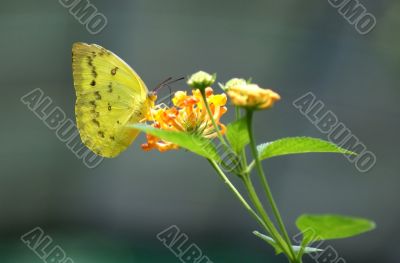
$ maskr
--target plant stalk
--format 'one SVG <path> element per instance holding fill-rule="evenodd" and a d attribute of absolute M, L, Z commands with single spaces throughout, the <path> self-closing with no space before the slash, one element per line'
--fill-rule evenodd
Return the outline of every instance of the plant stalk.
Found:
<path fill-rule="evenodd" d="M 278 245 L 285 253 L 291 261 L 295 258 L 291 255 L 289 246 L 291 245 L 286 243 L 280 234 L 276 229 L 268 215 L 265 210 L 258 196 L 249 176 L 245 176 L 244 178 L 243 176 L 243 181 L 251 199 L 256 208 L 258 212 L 261 216 L 265 223 L 269 228 L 270 230 L 270 234 L 274 240 L 275 240 Z"/>
<path fill-rule="evenodd" d="M 258 154 L 254 138 L 253 127 L 252 129 L 253 114 L 253 110 L 246 110 L 246 116 L 248 129 L 250 140 L 250 146 L 252 154 L 255 160 L 255 164 L 267 198 L 270 204 L 275 217 L 278 223 L 280 229 L 289 248 L 290 256 L 293 260 L 296 260 L 296 255 L 292 247 L 290 239 L 277 206 L 272 194 L 270 187 L 268 183 L 260 160 Z"/>
<path fill-rule="evenodd" d="M 242 204 L 252 217 L 256 219 L 256 221 L 262 225 L 267 231 L 269 231 L 268 227 L 264 222 L 251 207 L 243 197 L 234 185 L 233 185 L 225 174 L 216 162 L 210 159 L 207 159 L 212 166 L 216 171 L 218 175 L 224 182 L 233 193 L 235 196 Z"/>
<path fill-rule="evenodd" d="M 221 142 L 227 147 L 228 147 L 228 145 L 225 140 L 220 131 L 218 126 L 215 121 L 212 113 L 208 103 L 206 97 L 205 89 L 200 89 L 200 90 L 203 100 L 204 105 L 211 121 L 213 125 L 215 130 L 216 130 L 217 135 Z"/>

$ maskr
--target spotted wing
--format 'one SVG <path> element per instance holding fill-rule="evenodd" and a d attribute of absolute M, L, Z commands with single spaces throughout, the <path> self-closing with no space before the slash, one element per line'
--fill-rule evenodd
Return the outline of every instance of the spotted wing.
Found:
<path fill-rule="evenodd" d="M 116 55 L 102 47 L 94 44 L 74 43 L 72 51 L 73 63 L 73 72 L 74 84 L 77 98 L 75 108 L 76 120 L 80 135 L 83 142 L 87 147 L 97 154 L 104 157 L 115 157 L 129 146 L 138 135 L 139 131 L 127 127 L 127 124 L 140 122 L 146 113 L 146 103 L 148 91 L 145 85 L 136 72 L 129 67 L 125 62 Z"/>

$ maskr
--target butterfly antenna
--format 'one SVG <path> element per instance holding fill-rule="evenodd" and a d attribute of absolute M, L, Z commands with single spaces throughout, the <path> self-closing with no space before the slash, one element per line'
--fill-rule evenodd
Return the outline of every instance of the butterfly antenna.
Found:
<path fill-rule="evenodd" d="M 167 106 L 171 107 L 172 105 L 172 89 L 170 85 L 166 84 L 167 87 L 169 91 L 169 105 Z"/>
<path fill-rule="evenodd" d="M 168 78 L 160 83 L 160 84 L 157 85 L 153 91 L 154 92 L 156 92 L 163 87 L 165 86 L 169 87 L 168 86 L 174 83 L 182 80 L 186 78 L 182 77 L 179 78 L 175 79 L 174 79 L 171 77 Z"/>
<path fill-rule="evenodd" d="M 153 91 L 154 92 L 156 92 L 158 90 L 169 81 L 173 78 L 172 77 L 168 77 L 168 78 L 162 81 L 161 83 L 157 84 Z"/>
<path fill-rule="evenodd" d="M 179 78 L 178 78 L 174 80 L 168 81 L 166 84 L 170 85 L 177 82 L 185 79 L 185 77 L 181 77 Z"/>

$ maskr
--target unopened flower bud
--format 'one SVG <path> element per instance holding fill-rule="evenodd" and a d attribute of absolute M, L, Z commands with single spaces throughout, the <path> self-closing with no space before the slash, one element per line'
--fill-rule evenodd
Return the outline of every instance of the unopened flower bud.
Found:
<path fill-rule="evenodd" d="M 209 87 L 215 82 L 216 78 L 216 74 L 214 74 L 212 75 L 203 71 L 199 71 L 188 78 L 187 84 L 194 89 L 198 89 L 203 90 L 208 87 Z"/>

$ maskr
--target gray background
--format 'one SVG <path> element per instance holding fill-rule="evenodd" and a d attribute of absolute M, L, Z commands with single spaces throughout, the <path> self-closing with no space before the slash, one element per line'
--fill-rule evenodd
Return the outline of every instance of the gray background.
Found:
<path fill-rule="evenodd" d="M 327 139 L 291 103 L 309 90 L 315 93 L 377 157 L 377 165 L 369 172 L 363 175 L 341 155 L 315 154 L 277 158 L 264 163 L 278 203 L 292 235 L 297 232 L 293 222 L 303 212 L 321 213 L 330 212 L 367 217 L 375 220 L 378 227 L 375 231 L 351 239 L 330 242 L 347 262 L 400 262 L 399 246 L 398 169 L 399 98 L 399 47 L 400 5 L 398 1 L 361 1 L 378 21 L 376 28 L 366 36 L 359 35 L 326 1 L 261 1 L 185 1 L 181 0 L 159 1 L 91 1 L 108 19 L 108 26 L 100 34 L 93 36 L 57 1 L 2 1 L 0 11 L 1 48 L 0 53 L 1 114 L 0 183 L 0 262 L 41 262 L 19 239 L 20 235 L 39 225 L 78 262 L 179 262 L 176 258 L 156 240 L 155 234 L 171 224 L 179 226 L 215 262 L 285 262 L 283 257 L 273 257 L 273 250 L 251 235 L 256 225 L 203 159 L 184 151 L 177 151 L 161 154 L 157 152 L 142 152 L 139 146 L 145 139 L 143 135 L 125 152 L 115 159 L 105 160 L 98 168 L 91 170 L 85 167 L 27 107 L 20 102 L 20 97 L 35 88 L 40 88 L 74 120 L 74 96 L 71 68 L 71 47 L 73 42 L 80 41 L 99 44 L 118 54 L 140 74 L 150 88 L 169 76 L 186 76 L 200 69 L 218 73 L 218 80 L 224 82 L 235 76 L 252 77 L 254 81 L 279 92 L 283 98 L 272 111 L 256 114 L 256 133 L 259 143 L 287 136 L 307 135 Z M 186 89 L 184 83 L 178 83 L 176 89 Z M 229 113 L 223 120 L 229 121 Z"/>

